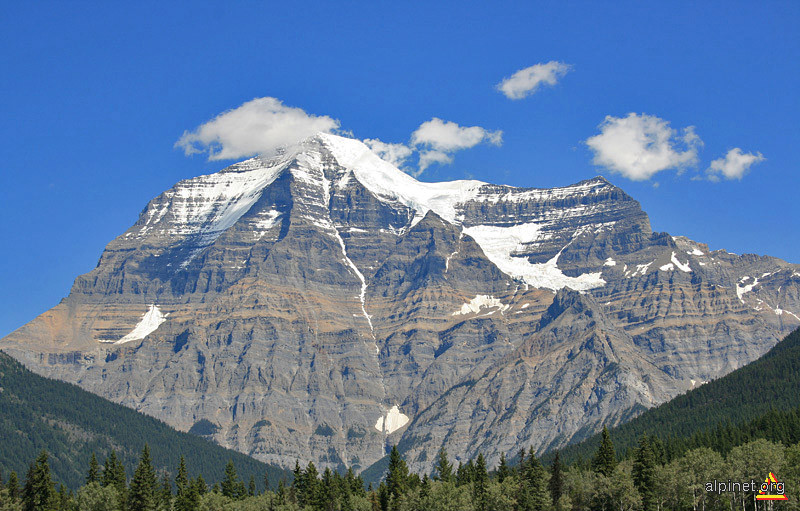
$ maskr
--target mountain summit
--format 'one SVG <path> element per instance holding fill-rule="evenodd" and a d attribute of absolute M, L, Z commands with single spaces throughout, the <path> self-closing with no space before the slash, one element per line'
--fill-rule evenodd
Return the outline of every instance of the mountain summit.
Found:
<path fill-rule="evenodd" d="M 385 162 L 359 141 L 320 133 L 273 156 L 248 159 L 213 174 L 182 181 L 149 202 L 134 225 L 106 247 L 95 270 L 77 278 L 67 299 L 0 341 L 0 347 L 38 373 L 73 382 L 90 391 L 163 420 L 184 431 L 210 421 L 213 438 L 222 445 L 289 468 L 298 460 L 324 466 L 365 468 L 385 456 L 387 445 L 399 444 L 414 470 L 429 470 L 436 451 L 443 445 L 456 461 L 484 452 L 490 464 L 525 445 L 544 450 L 588 435 L 756 359 L 800 323 L 800 267 L 775 258 L 711 251 L 703 244 L 651 230 L 648 217 L 631 197 L 601 177 L 554 189 L 517 188 L 474 181 L 423 183 Z"/>

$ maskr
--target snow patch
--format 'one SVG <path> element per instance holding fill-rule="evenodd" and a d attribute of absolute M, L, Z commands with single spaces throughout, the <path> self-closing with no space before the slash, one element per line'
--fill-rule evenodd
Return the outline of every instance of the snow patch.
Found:
<path fill-rule="evenodd" d="M 609 257 L 604 263 L 604 266 L 608 266 L 612 267 L 617 265 L 615 264 L 617 264 L 615 260 Z"/>
<path fill-rule="evenodd" d="M 464 229 L 464 233 L 471 236 L 481 247 L 486 255 L 500 270 L 537 288 L 544 288 L 556 291 L 565 287 L 569 287 L 574 290 L 583 291 L 603 286 L 607 283 L 601 278 L 601 272 L 583 274 L 577 277 L 571 277 L 564 275 L 557 265 L 557 261 L 561 254 L 561 251 L 548 261 L 544 263 L 533 264 L 523 255 L 519 255 L 524 249 L 525 245 L 531 243 L 537 239 L 541 228 L 534 222 L 507 227 L 480 225 Z"/>
<path fill-rule="evenodd" d="M 132 341 L 143 339 L 156 330 L 160 325 L 166 321 L 167 315 L 162 314 L 158 306 L 153 304 L 135 327 L 132 331 L 122 338 L 113 344 L 123 344 Z M 108 341 L 100 341 L 104 342 Z"/>
<path fill-rule="evenodd" d="M 752 277 L 746 276 L 740 279 L 736 286 L 736 290 L 737 296 L 742 304 L 743 302 L 744 304 L 743 295 L 751 291 L 759 283 L 758 278 L 753 278 L 753 283 L 745 285 L 740 285 Z"/>
<path fill-rule="evenodd" d="M 671 262 L 679 269 L 684 272 L 692 272 L 692 270 L 689 265 L 688 262 L 685 264 L 680 263 L 676 256 L 676 254 L 673 250 L 671 257 Z"/>
<path fill-rule="evenodd" d="M 701 256 L 705 255 L 704 252 L 703 252 L 696 248 L 695 247 L 692 251 L 686 252 L 690 255 L 699 256 Z"/>
<path fill-rule="evenodd" d="M 628 275 L 626 271 L 626 277 L 631 278 L 638 276 L 644 276 L 647 272 L 649 268 L 655 261 L 645 264 L 640 264 L 635 267 L 637 268 Z"/>
<path fill-rule="evenodd" d="M 665 265 L 664 265 L 659 268 L 662 271 L 673 271 L 674 269 L 674 265 L 673 263 L 669 263 Z"/>
<path fill-rule="evenodd" d="M 388 435 L 401 428 L 409 422 L 409 417 L 399 411 L 398 405 L 394 405 L 391 409 L 378 419 L 374 427 L 385 434 Z"/>
<path fill-rule="evenodd" d="M 501 312 L 507 310 L 511 305 L 505 305 L 498 299 L 493 296 L 485 295 L 476 295 L 470 302 L 463 304 L 459 310 L 451 314 L 452 316 L 469 314 L 472 313 L 476 313 L 485 308 L 499 308 Z"/>

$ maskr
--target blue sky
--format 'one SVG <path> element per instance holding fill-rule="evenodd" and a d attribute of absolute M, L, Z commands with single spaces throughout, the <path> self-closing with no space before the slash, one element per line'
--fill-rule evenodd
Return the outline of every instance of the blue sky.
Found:
<path fill-rule="evenodd" d="M 259 2 L 196 3 L 160 2 L 6 2 L 0 9 L 0 160 L 2 167 L 0 281 L 0 336 L 18 327 L 66 297 L 74 277 L 93 269 L 106 243 L 133 224 L 147 201 L 179 180 L 218 170 L 232 161 L 209 161 L 206 153 L 188 157 L 175 144 L 183 134 L 256 98 L 270 97 L 313 116 L 327 116 L 355 137 L 411 145 L 412 133 L 434 119 L 503 135 L 459 151 L 429 136 L 417 149 L 444 149 L 452 164 L 431 164 L 419 177 L 424 180 L 471 178 L 520 186 L 548 187 L 569 184 L 601 173 L 641 202 L 655 230 L 686 236 L 738 253 L 771 254 L 800 264 L 796 202 L 800 164 L 800 2 L 600 2 L 496 3 L 460 2 L 425 3 L 369 2 L 280 4 Z M 519 70 L 554 62 L 553 85 L 544 84 L 522 99 L 508 99 L 496 86 Z M 709 180 L 709 166 L 738 148 L 752 166 L 738 179 L 745 165 L 717 163 L 716 181 Z M 646 161 L 631 158 L 629 141 L 645 136 Z M 407 165 L 411 172 L 420 169 L 413 156 Z M 517 94 L 524 94 L 524 83 L 517 81 Z"/>

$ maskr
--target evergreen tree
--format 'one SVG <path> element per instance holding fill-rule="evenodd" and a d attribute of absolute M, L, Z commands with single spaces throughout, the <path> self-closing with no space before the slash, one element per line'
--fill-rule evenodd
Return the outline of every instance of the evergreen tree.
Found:
<path fill-rule="evenodd" d="M 301 475 L 298 487 L 298 503 L 302 506 L 312 506 L 319 501 L 319 487 L 318 472 L 313 462 L 309 462 L 305 470 Z"/>
<path fill-rule="evenodd" d="M 199 506 L 199 494 L 195 486 L 190 483 L 184 457 L 181 455 L 178 471 L 175 482 L 176 488 L 175 511 L 193 511 Z"/>
<path fill-rule="evenodd" d="M 439 451 L 435 468 L 435 472 L 433 478 L 436 481 L 451 482 L 453 479 L 453 469 L 452 465 L 448 460 L 446 450 L 442 447 Z"/>
<path fill-rule="evenodd" d="M 601 443 L 592 461 L 592 469 L 597 472 L 607 477 L 611 476 L 617 463 L 615 451 L 607 428 L 604 426 L 601 439 Z"/>
<path fill-rule="evenodd" d="M 71 507 L 71 495 L 67 491 L 63 484 L 59 484 L 59 488 L 56 497 L 56 508 L 60 511 L 68 511 Z"/>
<path fill-rule="evenodd" d="M 551 474 L 548 486 L 554 508 L 556 506 L 563 492 L 564 485 L 560 455 L 557 450 L 555 456 L 551 469 Z"/>
<path fill-rule="evenodd" d="M 657 497 L 655 493 L 656 483 L 656 465 L 655 456 L 650 441 L 647 436 L 643 436 L 640 440 L 638 449 L 636 451 L 632 472 L 633 483 L 641 496 L 643 511 L 653 511 L 657 509 Z"/>
<path fill-rule="evenodd" d="M 531 448 L 530 452 L 524 467 L 518 500 L 519 508 L 526 511 L 543 511 L 550 508 L 551 499 L 548 493 L 546 471 Z"/>
<path fill-rule="evenodd" d="M 15 471 L 11 471 L 9 475 L 8 481 L 6 487 L 9 497 L 12 502 L 16 502 L 21 496 L 21 491 L 19 485 L 18 477 Z"/>
<path fill-rule="evenodd" d="M 165 510 L 167 511 L 171 509 L 172 497 L 172 486 L 169 477 L 168 473 L 164 472 L 160 489 L 158 493 L 158 504 L 157 508 L 160 510 Z"/>
<path fill-rule="evenodd" d="M 498 482 L 502 483 L 511 473 L 506 460 L 505 453 L 501 452 L 500 461 L 497 471 Z"/>
<path fill-rule="evenodd" d="M 23 490 L 23 507 L 25 511 L 49 511 L 53 509 L 57 506 L 57 496 L 51 478 L 47 451 L 42 451 L 30 467 L 26 479 L 26 483 Z"/>
<path fill-rule="evenodd" d="M 199 497 L 205 495 L 208 491 L 208 487 L 205 481 L 202 476 L 203 475 L 198 475 L 192 484 L 193 490 Z"/>
<path fill-rule="evenodd" d="M 256 485 L 254 476 L 251 474 L 248 486 L 248 490 L 247 492 L 248 496 L 252 497 L 256 495 Z"/>
<path fill-rule="evenodd" d="M 276 497 L 276 504 L 283 505 L 287 503 L 286 487 L 283 479 L 281 479 L 278 484 L 278 486 L 275 497 Z"/>
<path fill-rule="evenodd" d="M 482 453 L 479 453 L 476 464 L 475 463 L 473 482 L 474 480 L 473 491 L 474 503 L 477 510 L 484 511 L 487 509 L 487 498 L 488 476 L 485 459 Z"/>
<path fill-rule="evenodd" d="M 89 465 L 89 471 L 86 478 L 86 484 L 93 482 L 100 482 L 100 471 L 99 464 L 96 457 L 93 452 Z"/>
<path fill-rule="evenodd" d="M 405 493 L 408 487 L 408 482 L 409 474 L 408 469 L 395 444 L 390 453 L 389 465 L 386 478 L 386 486 L 388 494 L 394 502 L 398 501 L 401 495 Z"/>
<path fill-rule="evenodd" d="M 157 476 L 151 461 L 149 446 L 145 444 L 137 467 L 132 478 L 127 498 L 128 506 L 128 511 L 152 511 L 156 509 L 158 501 L 157 496 Z"/>
<path fill-rule="evenodd" d="M 126 478 L 124 466 L 117 456 L 115 451 L 113 449 L 105 461 L 102 478 L 102 486 L 114 486 L 118 491 L 120 496 L 123 496 L 126 490 Z"/>
<path fill-rule="evenodd" d="M 221 491 L 223 496 L 233 499 L 238 499 L 245 496 L 240 491 L 240 487 L 243 485 L 238 476 L 232 460 L 229 460 L 226 465 L 224 478 L 221 484 Z"/>

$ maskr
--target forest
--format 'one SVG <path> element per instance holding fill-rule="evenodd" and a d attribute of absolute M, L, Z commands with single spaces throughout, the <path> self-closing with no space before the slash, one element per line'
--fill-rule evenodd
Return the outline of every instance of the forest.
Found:
<path fill-rule="evenodd" d="M 260 492 L 253 476 L 246 482 L 239 476 L 232 460 L 225 465 L 223 478 L 210 484 L 193 472 L 182 456 L 173 473 L 155 470 L 149 448 L 146 444 L 130 480 L 113 450 L 101 465 L 93 454 L 86 468 L 85 483 L 74 492 L 52 480 L 47 451 L 42 451 L 31 463 L 23 480 L 15 471 L 0 479 L 0 511 L 121 511 L 262 510 L 362 511 L 504 510 L 613 511 L 722 510 L 763 511 L 800 509 L 797 490 L 800 479 L 800 442 L 789 445 L 760 438 L 731 447 L 725 455 L 708 446 L 694 447 L 672 458 L 657 438 L 640 437 L 637 447 L 618 457 L 610 433 L 604 428 L 597 451 L 586 461 L 565 465 L 556 454 L 551 465 L 545 467 L 532 451 L 520 450 L 512 467 L 503 455 L 498 466 L 488 468 L 483 455 L 455 468 L 444 450 L 440 451 L 432 474 L 411 473 L 396 446 L 392 448 L 385 477 L 376 487 L 368 486 L 351 469 L 342 474 L 327 467 L 321 474 L 312 462 L 303 468 L 297 463 L 290 481 L 280 480 L 276 486 Z M 785 486 L 786 501 L 759 501 L 757 491 L 718 491 L 707 487 L 714 482 L 761 482 L 772 472 Z M 800 414 L 795 411 L 793 428 Z"/>

